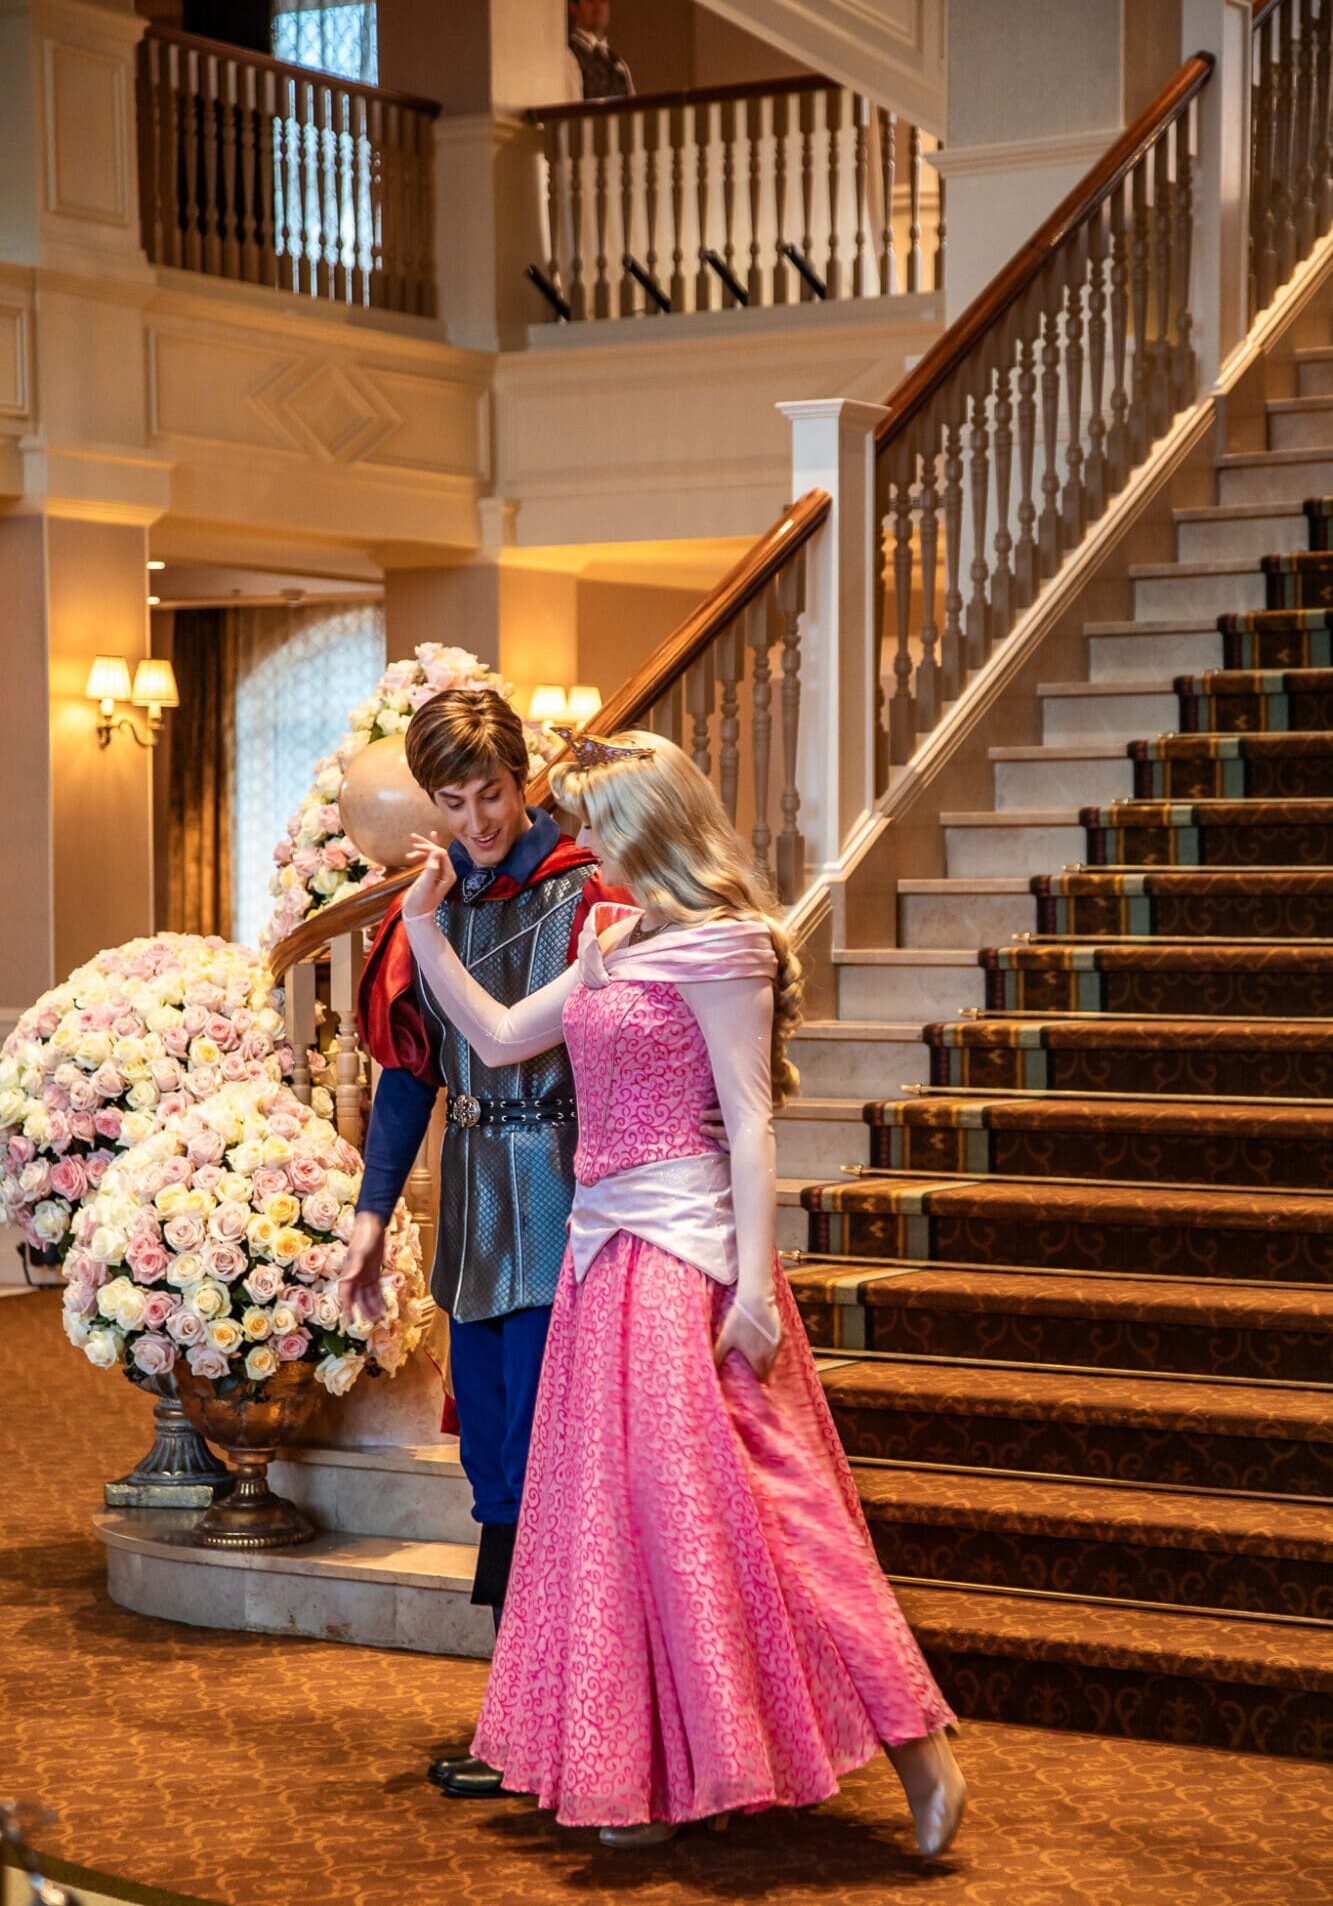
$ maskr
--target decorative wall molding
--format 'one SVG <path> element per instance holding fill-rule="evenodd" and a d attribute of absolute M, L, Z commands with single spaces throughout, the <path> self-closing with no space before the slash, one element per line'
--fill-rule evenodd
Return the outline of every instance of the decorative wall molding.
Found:
<path fill-rule="evenodd" d="M 27 306 L 0 301 L 0 415 L 21 418 L 28 416 L 31 403 L 31 395 L 29 315 Z"/>
<path fill-rule="evenodd" d="M 120 227 L 129 226 L 132 211 L 128 186 L 129 90 L 124 59 L 111 53 L 58 42 L 48 37 L 42 41 L 45 112 L 46 203 L 48 211 L 63 217 Z"/>
<path fill-rule="evenodd" d="M 701 0 L 709 10 L 830 77 L 911 118 L 931 132 L 944 135 L 946 124 L 946 0 Z"/>
<path fill-rule="evenodd" d="M 1056 165 L 1089 166 L 1101 157 L 1116 135 L 1117 127 L 1018 141 L 949 148 L 924 155 L 927 163 L 947 180 L 959 175 L 1005 172 Z"/>

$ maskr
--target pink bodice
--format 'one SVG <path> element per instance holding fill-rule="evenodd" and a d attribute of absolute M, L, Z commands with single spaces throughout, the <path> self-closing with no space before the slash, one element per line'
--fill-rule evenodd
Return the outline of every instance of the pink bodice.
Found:
<path fill-rule="evenodd" d="M 638 1166 L 702 1154 L 718 1154 L 721 1148 L 701 1135 L 702 1119 L 718 1102 L 705 1039 L 696 1017 L 675 985 L 660 981 L 612 981 L 601 987 L 577 986 L 564 1008 L 564 1028 L 577 1094 L 579 1133 L 574 1176 L 584 1186 Z"/>

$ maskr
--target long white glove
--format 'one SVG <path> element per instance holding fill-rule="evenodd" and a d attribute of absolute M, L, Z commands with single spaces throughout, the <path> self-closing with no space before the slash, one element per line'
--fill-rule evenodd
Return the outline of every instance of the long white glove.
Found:
<path fill-rule="evenodd" d="M 783 1336 L 775 1296 L 776 1166 L 771 1079 L 771 1043 L 774 1007 L 773 988 L 768 979 L 738 979 L 685 984 L 680 989 L 697 1018 L 706 1042 L 729 1145 L 739 1270 L 735 1299 L 719 1333 L 716 1346 L 719 1363 L 734 1349 L 740 1351 L 759 1376 L 768 1374 Z"/>
<path fill-rule="evenodd" d="M 563 1007 L 579 980 L 577 964 L 549 984 L 510 1007 L 501 1006 L 468 971 L 436 923 L 434 913 L 410 913 L 405 902 L 402 917 L 416 961 L 425 984 L 444 1014 L 466 1039 L 484 1065 L 492 1067 L 533 1057 L 563 1042 Z"/>

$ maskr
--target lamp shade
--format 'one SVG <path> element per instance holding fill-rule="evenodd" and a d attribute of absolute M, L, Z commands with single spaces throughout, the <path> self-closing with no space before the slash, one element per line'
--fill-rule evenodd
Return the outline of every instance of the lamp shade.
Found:
<path fill-rule="evenodd" d="M 98 654 L 94 658 L 88 677 L 85 694 L 88 698 L 99 701 L 128 701 L 131 697 L 130 677 L 126 660 L 120 655 Z"/>
<path fill-rule="evenodd" d="M 529 708 L 529 719 L 538 722 L 563 721 L 569 713 L 565 689 L 557 684 L 541 683 L 534 689 Z"/>
<path fill-rule="evenodd" d="M 136 706 L 162 708 L 179 706 L 179 696 L 171 662 L 163 658 L 145 658 L 138 662 L 135 673 L 131 698 Z"/>
<path fill-rule="evenodd" d="M 568 692 L 568 715 L 571 722 L 582 724 L 594 718 L 604 704 L 597 686 L 590 684 L 575 684 Z"/>

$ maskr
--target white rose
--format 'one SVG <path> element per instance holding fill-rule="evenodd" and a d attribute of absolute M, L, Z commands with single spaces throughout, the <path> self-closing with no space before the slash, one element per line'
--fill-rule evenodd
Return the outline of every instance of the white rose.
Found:
<path fill-rule="evenodd" d="M 119 1142 L 124 1149 L 146 1139 L 154 1131 L 154 1120 L 150 1113 L 142 1110 L 129 1110 L 123 1117 Z"/>
<path fill-rule="evenodd" d="M 137 1286 L 129 1284 L 118 1300 L 114 1316 L 115 1323 L 123 1331 L 127 1332 L 141 1328 L 143 1324 L 147 1301 L 146 1293 Z"/>
<path fill-rule="evenodd" d="M 230 1310 L 230 1298 L 225 1286 L 211 1279 L 203 1279 L 197 1287 L 189 1292 L 185 1300 L 196 1313 L 207 1322 L 227 1315 Z"/>
<path fill-rule="evenodd" d="M 75 1347 L 84 1348 L 93 1331 L 86 1319 L 66 1310 L 63 1316 L 63 1323 L 66 1336 Z"/>
<path fill-rule="evenodd" d="M 116 1332 L 108 1329 L 92 1329 L 82 1347 L 89 1361 L 99 1368 L 112 1368 L 121 1361 L 121 1341 Z"/>
<path fill-rule="evenodd" d="M 68 1228 L 68 1212 L 64 1205 L 54 1200 L 45 1200 L 37 1205 L 32 1215 L 32 1226 L 45 1244 L 54 1244 L 60 1241 Z"/>
<path fill-rule="evenodd" d="M 16 1087 L 9 1087 L 0 1092 L 0 1128 L 6 1128 L 19 1122 L 27 1102 L 26 1095 Z"/>
<path fill-rule="evenodd" d="M 273 1327 L 269 1312 L 257 1306 L 251 1305 L 243 1313 L 241 1319 L 241 1328 L 247 1340 L 256 1343 L 266 1341 L 272 1333 Z"/>
<path fill-rule="evenodd" d="M 316 1367 L 316 1377 L 331 1395 L 340 1396 L 345 1395 L 360 1375 L 365 1363 L 364 1357 L 350 1353 L 340 1356 L 326 1355 Z"/>

